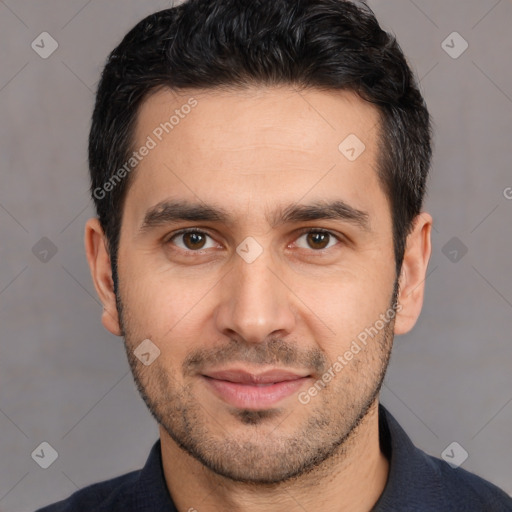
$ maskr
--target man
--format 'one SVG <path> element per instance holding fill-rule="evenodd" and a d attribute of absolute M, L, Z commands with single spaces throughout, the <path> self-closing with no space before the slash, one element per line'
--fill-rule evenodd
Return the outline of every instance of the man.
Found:
<path fill-rule="evenodd" d="M 159 426 L 160 434 L 143 469 L 86 488 L 41 511 L 333 511 L 512 511 L 512 499 L 494 485 L 418 450 L 378 399 L 395 335 L 410 332 L 420 314 L 431 245 L 432 216 L 421 210 L 431 155 L 430 117 L 397 41 L 381 29 L 369 7 L 340 0 L 193 0 L 155 14 L 140 22 L 111 54 L 99 86 L 89 142 L 91 189 L 99 217 L 86 222 L 85 245 L 94 284 L 104 306 L 102 324 L 111 332 L 124 338 L 128 359 L 140 393 Z"/>

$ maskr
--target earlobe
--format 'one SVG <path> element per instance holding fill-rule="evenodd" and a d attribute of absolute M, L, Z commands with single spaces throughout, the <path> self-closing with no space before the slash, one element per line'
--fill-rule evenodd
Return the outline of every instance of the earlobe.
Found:
<path fill-rule="evenodd" d="M 413 228 L 407 239 L 399 282 L 399 292 L 397 300 L 400 308 L 396 316 L 394 331 L 396 335 L 408 333 L 413 328 L 421 312 L 423 301 L 427 268 L 431 254 L 431 239 L 432 217 L 427 213 L 423 212 L 416 217 L 413 222 Z"/>
<path fill-rule="evenodd" d="M 98 218 L 91 218 L 85 224 L 84 242 L 86 254 L 93 282 L 97 293 L 103 305 L 102 319 L 102 323 L 107 330 L 113 334 L 118 336 L 122 335 L 116 306 L 116 298 L 114 292 L 114 286 L 112 275 L 110 256 L 107 247 L 107 242 L 102 228 Z"/>

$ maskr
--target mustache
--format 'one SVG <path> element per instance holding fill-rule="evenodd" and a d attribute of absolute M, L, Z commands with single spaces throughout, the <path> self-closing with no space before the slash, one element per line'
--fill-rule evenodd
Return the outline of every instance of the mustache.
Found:
<path fill-rule="evenodd" d="M 231 339 L 226 346 L 206 349 L 202 348 L 194 351 L 185 358 L 182 364 L 182 371 L 185 376 L 197 374 L 213 366 L 231 362 L 248 363 L 265 366 L 275 366 L 306 369 L 312 374 L 323 374 L 329 366 L 329 360 L 320 349 L 311 349 L 301 350 L 294 345 L 277 338 L 272 338 L 265 342 L 252 344 Z"/>

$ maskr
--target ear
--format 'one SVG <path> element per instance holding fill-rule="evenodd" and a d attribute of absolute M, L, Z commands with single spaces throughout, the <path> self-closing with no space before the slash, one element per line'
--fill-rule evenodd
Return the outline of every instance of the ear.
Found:
<path fill-rule="evenodd" d="M 432 218 L 427 212 L 422 212 L 413 219 L 413 229 L 407 238 L 399 283 L 398 306 L 394 330 L 396 335 L 404 334 L 412 330 L 421 312 L 423 302 L 426 274 L 431 252 L 431 238 Z"/>
<path fill-rule="evenodd" d="M 114 335 L 121 336 L 122 332 L 120 326 L 116 305 L 116 301 L 112 276 L 110 256 L 107 247 L 107 241 L 98 218 L 91 218 L 86 222 L 84 238 L 84 243 L 88 262 L 91 274 L 96 291 L 103 305 L 102 322 L 103 326 Z"/>

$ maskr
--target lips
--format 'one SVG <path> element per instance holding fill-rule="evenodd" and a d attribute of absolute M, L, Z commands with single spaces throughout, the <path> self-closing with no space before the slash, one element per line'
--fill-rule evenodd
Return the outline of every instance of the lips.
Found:
<path fill-rule="evenodd" d="M 294 373 L 289 371 L 276 369 L 257 374 L 250 373 L 243 370 L 232 369 L 230 370 L 207 372 L 203 375 L 214 379 L 243 384 L 269 384 L 286 381 L 295 380 L 306 376 L 308 375 Z"/>
<path fill-rule="evenodd" d="M 304 373 L 297 373 L 286 370 L 274 369 L 259 373 L 252 373 L 239 369 L 228 369 L 226 370 L 205 372 L 202 377 L 208 389 L 225 402 L 238 408 L 255 409 L 269 408 L 299 390 L 311 376 Z"/>

